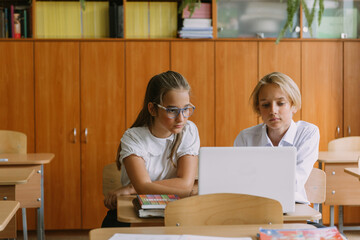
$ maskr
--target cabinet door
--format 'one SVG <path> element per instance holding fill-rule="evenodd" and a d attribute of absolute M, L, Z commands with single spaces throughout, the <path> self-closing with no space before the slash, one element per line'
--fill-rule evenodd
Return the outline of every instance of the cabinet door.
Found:
<path fill-rule="evenodd" d="M 345 42 L 344 45 L 344 136 L 360 136 L 360 126 L 359 122 L 360 116 L 360 108 L 359 106 L 360 100 L 360 43 L 358 42 Z"/>
<path fill-rule="evenodd" d="M 275 42 L 259 42 L 259 80 L 264 76 L 272 72 L 281 72 L 287 75 L 293 79 L 298 86 L 301 92 L 301 53 L 300 42 L 287 42 L 283 41 L 279 44 L 275 44 Z M 297 110 L 299 111 L 293 117 L 294 121 L 300 120 L 301 116 L 301 110 Z"/>
<path fill-rule="evenodd" d="M 166 71 L 170 70 L 170 44 L 166 41 L 126 41 L 126 62 L 125 66 L 126 78 L 126 124 L 127 128 L 131 126 L 135 120 L 142 107 L 144 99 L 146 88 L 149 81 L 153 76 Z"/>
<path fill-rule="evenodd" d="M 35 151 L 35 133 L 34 100 L 34 73 L 33 42 L 13 42 L 5 41 L 0 43 L 0 54 L 1 52 L 0 64 L 0 129 L 17 131 L 25 133 L 27 137 L 27 152 L 31 153 Z M 36 229 L 36 215 L 34 209 L 27 209 L 27 225 L 28 229 Z M 18 229 L 22 227 L 21 211 L 19 211 L 17 215 Z"/>
<path fill-rule="evenodd" d="M 253 111 L 249 100 L 251 93 L 257 82 L 258 78 L 258 51 L 256 42 L 247 42 L 243 41 L 237 42 L 230 42 L 221 41 L 216 42 L 215 51 L 215 97 L 216 101 L 215 106 L 215 126 L 216 146 L 233 146 L 234 140 L 241 130 L 257 124 L 257 119 L 256 115 Z"/>
<path fill-rule="evenodd" d="M 44 201 L 45 213 L 45 229 L 72 229 L 81 227 L 81 208 L 80 201 L 81 197 L 80 178 L 80 145 L 79 141 L 80 121 L 79 54 L 79 43 L 70 41 L 66 42 L 50 41 L 52 42 L 35 42 L 35 97 L 36 131 L 36 152 L 50 152 L 55 154 L 55 157 L 50 164 L 45 165 L 44 180 L 44 185 L 45 197 Z M 74 131 L 76 128 L 76 135 Z"/>
<path fill-rule="evenodd" d="M 302 45 L 302 95 L 302 119 L 318 126 L 320 130 L 320 151 L 327 151 L 327 145 L 330 140 L 342 136 L 343 132 L 342 124 L 343 108 L 343 84 L 342 69 L 343 65 L 342 50 L 342 43 L 338 42 L 303 42 Z M 336 132 L 339 127 L 340 133 Z"/>
<path fill-rule="evenodd" d="M 189 119 L 197 125 L 199 131 L 201 142 L 201 146 L 214 146 L 215 142 L 215 117 L 214 113 L 215 109 L 215 98 L 214 87 L 215 83 L 214 68 L 214 42 L 203 41 L 195 42 L 175 42 L 171 43 L 171 69 L 180 73 L 187 79 L 192 88 L 191 101 L 196 107 L 195 114 Z"/>
<path fill-rule="evenodd" d="M 106 214 L 106 209 L 103 202 L 102 185 L 102 170 L 105 165 L 115 161 L 116 153 L 120 140 L 125 128 L 125 93 L 124 70 L 124 42 L 82 42 L 81 47 L 81 124 L 81 178 L 82 186 L 81 190 L 82 194 L 82 228 L 87 229 L 95 228 L 101 226 L 102 221 Z"/>
<path fill-rule="evenodd" d="M 33 68 L 33 42 L 11 42 L 5 41 L 0 43 L 0 54 L 1 52 L 0 64 L 0 129 L 10 130 L 22 132 L 27 135 L 27 152 L 34 152 L 34 125 L 34 91 Z"/>

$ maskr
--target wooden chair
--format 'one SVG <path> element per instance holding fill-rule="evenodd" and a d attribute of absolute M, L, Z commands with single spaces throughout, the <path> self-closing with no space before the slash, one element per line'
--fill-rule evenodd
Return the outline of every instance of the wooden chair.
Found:
<path fill-rule="evenodd" d="M 242 194 L 220 193 L 216 194 L 198 195 L 182 199 L 168 203 L 165 209 L 165 226 L 182 226 L 205 225 L 228 225 L 251 224 L 283 224 L 283 213 L 281 204 L 277 201 L 272 199 L 249 195 Z"/>
<path fill-rule="evenodd" d="M 27 138 L 26 134 L 20 132 L 14 131 L 4 130 L 0 130 L 0 153 L 17 153 L 26 154 L 27 152 Z M 23 232 L 24 240 L 28 240 L 27 229 L 26 208 L 22 208 L 22 212 Z"/>
<path fill-rule="evenodd" d="M 328 151 L 360 151 L 360 136 L 349 136 L 351 137 L 346 137 L 335 139 L 329 142 L 328 145 Z"/>
<path fill-rule="evenodd" d="M 0 130 L 0 153 L 20 153 L 24 154 L 27 153 L 27 137 L 24 133 L 13 131 L 4 130 Z"/>
<path fill-rule="evenodd" d="M 360 136 L 349 136 L 351 137 L 346 137 L 335 139 L 329 142 L 328 145 L 328 151 L 360 151 Z M 340 232 L 342 232 L 345 230 L 360 230 L 360 226 L 356 226 L 346 227 L 343 224 L 343 206 L 339 206 L 338 211 L 338 227 Z"/>
<path fill-rule="evenodd" d="M 121 173 L 117 168 L 115 161 L 114 163 L 111 163 L 104 166 L 103 171 L 103 194 L 105 197 L 108 193 L 109 192 L 118 188 L 122 186 L 120 177 Z"/>
<path fill-rule="evenodd" d="M 308 199 L 310 203 L 313 203 L 314 209 L 318 211 L 320 210 L 320 204 L 324 203 L 326 198 L 326 173 L 322 170 L 317 168 L 313 168 L 305 185 L 305 189 L 307 196 Z"/>

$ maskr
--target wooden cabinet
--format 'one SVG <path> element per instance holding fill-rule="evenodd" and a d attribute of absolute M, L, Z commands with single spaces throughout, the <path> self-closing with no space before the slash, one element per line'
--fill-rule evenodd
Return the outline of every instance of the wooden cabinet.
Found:
<path fill-rule="evenodd" d="M 343 46 L 341 42 L 333 41 L 335 42 L 302 42 L 302 59 L 301 63 L 302 85 L 302 119 L 318 126 L 320 130 L 320 151 L 326 151 L 328 142 L 342 135 L 341 129 L 343 125 L 343 69 Z"/>
<path fill-rule="evenodd" d="M 0 129 L 4 129 L 18 131 L 25 133 L 27 136 L 27 152 L 34 152 L 34 138 L 35 134 L 34 129 L 34 81 L 33 77 L 34 73 L 33 46 L 32 42 L 20 42 L 2 41 L 0 44 L 0 54 L 1 52 L 0 64 Z"/>
<path fill-rule="evenodd" d="M 293 79 L 301 91 L 301 42 L 290 42 L 282 41 L 279 45 L 274 42 L 259 42 L 259 80 L 264 76 L 272 72 L 281 72 L 287 75 Z M 294 121 L 297 121 L 301 119 L 301 108 L 293 117 Z"/>
<path fill-rule="evenodd" d="M 201 146 L 215 146 L 215 101 L 214 97 L 215 93 L 214 58 L 214 42 L 207 41 L 185 42 L 177 41 L 171 43 L 171 55 L 170 59 L 171 65 L 171 69 L 180 73 L 187 79 L 192 88 L 191 95 L 191 101 L 196 107 L 194 114 L 189 120 L 193 121 L 197 126 L 200 134 Z"/>
<path fill-rule="evenodd" d="M 55 160 L 45 168 L 45 221 L 47 229 L 89 229 L 99 227 L 106 213 L 106 209 L 103 204 L 102 183 L 102 170 L 105 165 L 115 160 L 116 152 L 120 139 L 125 129 L 125 93 L 124 70 L 124 42 L 85 42 L 80 44 L 76 42 L 41 42 L 35 44 L 35 59 L 37 148 L 37 152 L 55 152 Z"/>
<path fill-rule="evenodd" d="M 360 125 L 359 121 L 360 117 L 360 106 L 359 108 L 360 99 L 360 42 L 345 42 L 344 45 L 344 124 L 343 128 L 344 136 L 360 136 Z"/>
<path fill-rule="evenodd" d="M 249 99 L 250 95 L 258 80 L 258 48 L 256 42 L 244 42 L 246 41 L 232 42 L 220 41 L 215 43 L 215 92 L 215 135 L 216 137 L 215 146 L 233 146 L 234 140 L 241 130 L 257 124 L 257 119 L 256 115 L 253 111 Z"/>
<path fill-rule="evenodd" d="M 35 100 L 36 134 L 36 152 L 50 152 L 56 154 L 52 162 L 44 167 L 44 187 L 45 197 L 44 201 L 45 213 L 45 229 L 77 229 L 81 228 L 81 204 L 80 165 L 81 161 L 80 154 L 80 101 L 79 42 L 60 42 L 53 41 L 49 42 L 35 42 Z"/>
<path fill-rule="evenodd" d="M 126 41 L 126 60 L 125 69 L 126 75 L 125 79 L 126 83 L 126 127 L 128 128 L 132 125 L 141 109 L 142 109 L 146 88 L 149 81 L 154 75 L 170 70 L 170 45 L 169 41 Z"/>
<path fill-rule="evenodd" d="M 79 139 L 81 142 L 81 191 L 82 229 L 90 229 L 100 227 L 107 210 L 103 204 L 102 183 L 102 170 L 105 165 L 115 161 L 117 149 L 121 138 L 125 130 L 125 101 L 124 42 L 84 42 L 80 44 L 80 51 L 81 99 L 81 135 Z"/>

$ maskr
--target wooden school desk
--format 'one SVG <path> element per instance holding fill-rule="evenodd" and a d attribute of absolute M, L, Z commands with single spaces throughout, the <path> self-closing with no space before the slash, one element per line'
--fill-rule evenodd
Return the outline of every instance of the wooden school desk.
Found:
<path fill-rule="evenodd" d="M 139 227 L 133 228 L 129 227 L 119 228 L 100 228 L 91 230 L 89 234 L 90 236 L 90 240 L 107 240 L 111 237 L 116 233 L 148 234 L 156 234 L 160 235 L 171 234 L 180 235 L 184 234 L 195 235 L 211 236 L 226 237 L 250 237 L 257 240 L 256 236 L 259 231 L 260 227 L 264 228 L 283 229 L 308 229 L 315 228 L 314 226 L 307 224 L 276 224 L 268 225 L 264 224 L 262 225 L 218 225 L 196 226 L 188 226 L 178 227 L 174 226 L 168 227 Z"/>
<path fill-rule="evenodd" d="M 49 164 L 55 155 L 51 153 L 30 153 L 26 154 L 0 154 L 0 159 L 7 159 L 7 161 L 0 160 L 0 168 L 26 168 L 35 170 L 35 173 L 26 185 L 17 188 L 16 195 L 19 200 L 21 208 L 37 208 L 37 239 L 45 239 L 44 218 L 44 200 L 43 202 L 44 194 L 44 164 Z M 26 217 L 26 213 L 23 209 L 23 217 Z"/>
<path fill-rule="evenodd" d="M 118 212 L 117 220 L 121 222 L 131 223 L 132 226 L 140 226 L 149 225 L 164 226 L 164 218 L 139 218 L 136 214 L 132 202 L 132 200 L 137 196 L 133 195 L 129 196 L 122 196 L 118 197 L 117 208 L 117 214 Z M 289 213 L 284 215 L 284 222 L 291 222 L 306 223 L 307 220 L 313 221 L 321 219 L 322 216 L 320 212 L 319 212 L 307 205 L 303 204 L 296 204 L 294 213 Z"/>
<path fill-rule="evenodd" d="M 358 178 L 360 182 L 360 168 L 345 168 L 344 171 L 349 174 Z"/>
<path fill-rule="evenodd" d="M 24 168 L 26 169 L 14 168 L 0 168 L 0 196 L 1 202 L 7 202 L 9 199 L 11 203 L 16 197 L 16 192 L 20 185 L 25 185 L 31 178 L 35 173 L 33 169 Z M 16 224 L 15 217 L 12 217 L 7 223 L 7 227 L 3 229 L 0 233 L 0 238 L 16 238 Z"/>
<path fill-rule="evenodd" d="M 20 206 L 20 203 L 17 201 L 8 201 L 0 200 L 0 232 L 4 230 L 7 225 L 10 221 L 15 215 Z"/>
<path fill-rule="evenodd" d="M 319 167 L 325 171 L 326 175 L 326 197 L 325 204 L 330 206 L 330 226 L 334 226 L 334 205 L 339 205 L 339 230 L 341 233 L 345 229 L 343 226 L 343 205 L 360 205 L 360 181 L 347 173 L 343 172 L 345 168 L 353 168 L 358 167 L 358 160 L 360 155 L 360 151 L 346 151 L 342 152 L 338 151 L 323 151 L 319 153 L 318 161 L 319 163 Z M 347 230 L 359 230 L 359 227 L 346 227 Z"/>

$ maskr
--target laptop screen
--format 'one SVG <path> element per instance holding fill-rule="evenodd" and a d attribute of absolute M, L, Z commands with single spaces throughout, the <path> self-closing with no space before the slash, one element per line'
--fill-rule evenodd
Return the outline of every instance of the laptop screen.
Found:
<path fill-rule="evenodd" d="M 296 151 L 296 147 L 201 147 L 199 157 L 199 173 L 198 177 L 199 191 L 199 195 L 215 193 L 237 193 L 246 194 L 276 199 L 281 203 L 284 213 L 295 212 L 295 179 Z"/>

